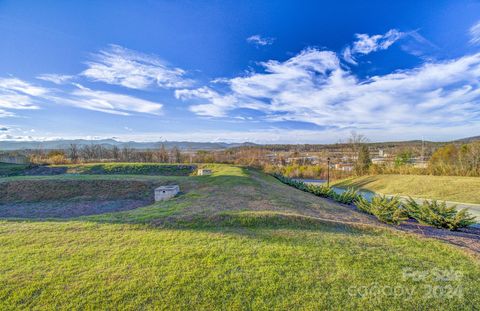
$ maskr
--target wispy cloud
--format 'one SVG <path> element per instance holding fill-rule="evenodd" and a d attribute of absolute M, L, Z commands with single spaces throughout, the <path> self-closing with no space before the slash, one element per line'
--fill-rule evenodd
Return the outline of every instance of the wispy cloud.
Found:
<path fill-rule="evenodd" d="M 163 104 L 131 96 L 105 91 L 93 90 L 73 82 L 74 88 L 61 90 L 44 88 L 16 78 L 0 78 L 0 117 L 8 117 L 16 115 L 11 110 L 30 109 L 39 109 L 44 103 L 55 103 L 64 105 L 68 105 L 84 109 L 99 111 L 110 114 L 125 115 L 130 115 L 134 113 L 138 113 L 158 115 L 162 113 Z"/>
<path fill-rule="evenodd" d="M 253 98 L 239 94 L 231 94 L 223 95 L 216 91 L 208 87 L 204 87 L 196 89 L 190 89 L 178 90 L 174 93 L 177 99 L 197 101 L 197 104 L 189 106 L 189 109 L 197 115 L 211 117 L 228 117 L 227 112 L 233 108 L 231 107 L 240 107 L 254 109 L 260 109 L 266 105 L 262 102 Z"/>
<path fill-rule="evenodd" d="M 48 90 L 44 88 L 36 86 L 16 78 L 9 77 L 7 78 L 0 78 L 0 117 L 10 117 L 16 114 L 10 110 L 31 109 L 39 109 L 37 101 L 36 103 L 36 98 L 47 94 Z"/>
<path fill-rule="evenodd" d="M 275 38 L 269 37 L 261 37 L 263 36 L 256 34 L 258 35 L 253 35 L 247 38 L 246 41 L 257 46 L 265 46 L 273 44 L 275 40 Z"/>
<path fill-rule="evenodd" d="M 8 134 L 0 134 L 0 140 L 3 141 L 30 141 L 35 139 L 31 136 L 20 136 Z M 45 139 L 44 137 L 40 138 L 35 138 L 38 140 Z"/>
<path fill-rule="evenodd" d="M 15 78 L 0 78 L 0 89 L 24 94 L 34 96 L 39 96 L 44 94 L 48 92 L 48 90 L 42 87 L 36 86 L 22 80 Z"/>
<path fill-rule="evenodd" d="M 404 36 L 405 34 L 395 29 L 392 29 L 383 35 L 379 35 L 357 34 L 355 35 L 356 39 L 351 46 L 346 47 L 343 51 L 343 56 L 344 60 L 352 64 L 357 64 L 356 57 L 358 54 L 365 55 L 377 51 L 387 49 L 398 40 Z"/>
<path fill-rule="evenodd" d="M 200 115 L 221 116 L 231 115 L 237 108 L 247 108 L 259 111 L 257 120 L 276 121 L 297 121 L 306 122 L 338 131 L 349 129 L 403 132 L 413 127 L 429 129 L 431 133 L 443 129 L 473 126 L 480 121 L 480 53 L 444 62 L 428 63 L 419 67 L 362 80 L 346 69 L 334 52 L 308 49 L 284 62 L 270 61 L 263 63 L 264 72 L 233 78 L 228 81 L 229 90 L 223 93 L 210 89 L 185 90 L 177 92 L 177 96 L 185 100 L 194 100 L 190 109 Z M 373 49 L 365 48 L 365 52 Z"/>
<path fill-rule="evenodd" d="M 51 74 L 43 74 L 36 77 L 38 79 L 51 82 L 57 84 L 63 84 L 73 79 L 75 77 L 71 75 Z"/>
<path fill-rule="evenodd" d="M 119 94 L 110 92 L 94 90 L 87 88 L 77 84 L 75 90 L 65 96 L 53 98 L 56 102 L 90 110 L 98 111 L 111 114 L 124 115 L 129 115 L 133 113 L 140 113 L 160 115 L 162 110 L 163 105 L 162 104 L 150 101 L 127 95 Z"/>
<path fill-rule="evenodd" d="M 189 79 L 185 78 L 186 72 L 181 69 L 168 66 L 157 57 L 130 50 L 117 45 L 111 45 L 108 49 L 102 50 L 93 55 L 93 60 L 86 63 L 89 68 L 82 72 L 83 77 L 84 76 L 96 81 L 101 81 L 110 84 L 119 85 L 133 89 L 146 89 L 154 85 L 163 88 L 176 88 L 189 86 L 193 82 Z"/>
<path fill-rule="evenodd" d="M 190 106 L 190 110 L 198 115 L 204 116 L 221 117 L 226 115 L 226 111 L 232 107 L 236 105 L 237 98 L 232 95 L 223 96 L 219 94 L 215 91 L 208 87 L 203 87 L 198 89 L 188 90 L 179 90 L 175 91 L 175 95 L 177 99 L 181 99 L 185 100 L 192 99 L 203 100 L 207 103 L 202 103 Z"/>
<path fill-rule="evenodd" d="M 400 46 L 403 51 L 427 61 L 434 61 L 434 56 L 440 49 L 439 47 L 430 41 L 420 34 L 418 30 L 413 31 L 405 32 L 401 39 L 401 43 Z"/>
<path fill-rule="evenodd" d="M 479 21 L 469 29 L 469 33 L 471 37 L 470 42 L 471 44 L 476 45 L 480 44 L 480 21 Z"/>

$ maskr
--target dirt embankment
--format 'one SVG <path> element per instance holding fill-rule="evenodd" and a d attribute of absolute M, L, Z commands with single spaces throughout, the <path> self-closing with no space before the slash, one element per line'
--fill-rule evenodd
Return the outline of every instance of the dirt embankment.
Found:
<path fill-rule="evenodd" d="M 154 185 L 150 183 L 141 181 L 119 180 L 27 180 L 0 182 L 0 204 L 26 202 L 39 202 L 57 200 L 99 200 L 122 199 L 153 199 L 153 191 Z"/>
<path fill-rule="evenodd" d="M 69 218 L 79 216 L 121 211 L 133 209 L 153 203 L 153 190 L 156 185 L 149 182 L 124 180 L 22 180 L 20 181 L 0 182 L 0 217 L 27 218 Z"/>
<path fill-rule="evenodd" d="M 129 175 L 174 176 L 187 176 L 192 174 L 197 169 L 196 165 L 177 164 L 133 163 L 108 163 L 104 164 L 84 164 L 64 166 L 50 166 L 46 165 L 32 166 L 12 171 L 2 175 L 9 176 L 45 176 L 67 174 L 105 175 Z"/>

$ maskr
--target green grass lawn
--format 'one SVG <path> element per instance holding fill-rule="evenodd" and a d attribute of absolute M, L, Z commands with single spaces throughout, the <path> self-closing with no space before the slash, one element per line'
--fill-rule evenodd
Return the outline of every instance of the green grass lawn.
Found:
<path fill-rule="evenodd" d="M 440 305 L 445 310 L 471 309 L 480 304 L 480 262 L 476 256 L 452 245 L 390 230 L 366 215 L 289 187 L 259 172 L 230 166 L 215 165 L 213 176 L 176 177 L 184 193 L 174 199 L 129 211 L 88 216 L 66 220 L 54 219 L 39 221 L 28 219 L 0 219 L 0 309 L 173 309 L 177 310 L 328 309 L 400 310 L 409 309 L 438 309 Z M 128 178 L 143 180 L 172 181 L 175 177 L 132 176 Z M 78 178 L 99 180 L 100 176 L 50 176 L 42 179 L 60 178 L 67 179 Z M 107 178 L 122 178 L 126 176 L 103 176 Z"/>
<path fill-rule="evenodd" d="M 458 202 L 473 203 L 480 204 L 480 177 L 446 176 L 414 175 L 374 175 L 372 176 L 365 176 L 347 179 L 338 181 L 332 184 L 333 186 L 344 187 L 351 187 L 360 188 L 384 194 L 397 194 L 403 196 L 453 201 Z"/>

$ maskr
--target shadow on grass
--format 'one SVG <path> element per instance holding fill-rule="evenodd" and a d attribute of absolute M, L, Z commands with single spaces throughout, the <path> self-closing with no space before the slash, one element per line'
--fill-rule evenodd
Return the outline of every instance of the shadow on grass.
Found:
<path fill-rule="evenodd" d="M 341 187 L 345 188 L 350 187 L 358 189 L 362 189 L 369 190 L 364 188 L 367 185 L 378 180 L 373 176 L 367 176 L 369 177 L 364 177 L 359 180 L 353 181 L 350 179 L 337 183 L 334 184 L 335 187 Z"/>
<path fill-rule="evenodd" d="M 250 240 L 255 240 L 261 243 L 266 241 L 270 244 L 303 245 L 312 244 L 312 239 L 307 237 L 314 233 L 320 237 L 327 236 L 331 243 L 337 244 L 337 237 L 341 240 L 346 237 L 351 238 L 363 236 L 369 236 L 374 237 L 380 234 L 379 229 L 374 227 L 358 227 L 336 223 L 327 222 L 297 215 L 267 214 L 256 215 L 256 213 L 245 212 L 212 215 L 204 217 L 199 216 L 169 220 L 163 223 L 156 223 L 144 224 L 136 223 L 100 222 L 101 224 L 117 226 L 127 226 L 134 230 L 146 230 L 158 232 L 166 232 L 214 234 L 207 239 L 218 237 L 244 238 Z M 97 221 L 87 220 L 81 223 L 88 225 Z M 199 235 L 198 239 L 206 239 L 206 235 Z M 320 238 L 316 243 L 324 238 Z"/>

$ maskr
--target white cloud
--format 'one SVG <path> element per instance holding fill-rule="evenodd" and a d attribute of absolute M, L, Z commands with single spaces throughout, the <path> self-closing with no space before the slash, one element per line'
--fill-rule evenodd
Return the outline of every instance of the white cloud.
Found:
<path fill-rule="evenodd" d="M 99 111 L 112 114 L 127 115 L 134 113 L 141 113 L 157 115 L 161 115 L 163 104 L 142 99 L 132 96 L 103 91 L 93 90 L 73 82 L 74 90 L 65 90 L 49 89 L 37 86 L 16 78 L 0 78 L 0 117 L 5 117 L 16 116 L 11 110 L 30 109 L 39 109 L 43 104 L 52 102 L 60 104 L 69 105 L 85 109 Z"/>
<path fill-rule="evenodd" d="M 74 76 L 70 75 L 50 74 L 43 74 L 36 77 L 38 79 L 51 82 L 57 84 L 63 84 L 67 82 L 74 78 Z"/>
<path fill-rule="evenodd" d="M 7 134 L 0 134 L 0 141 L 23 141 L 42 140 L 47 140 L 47 138 L 45 137 L 40 137 L 35 139 L 34 137 L 30 136 L 23 136 Z"/>
<path fill-rule="evenodd" d="M 196 99 L 205 100 L 206 103 L 197 104 L 190 107 L 190 110 L 195 113 L 202 116 L 207 116 L 220 117 L 225 116 L 225 112 L 229 109 L 236 104 L 236 98 L 233 96 L 223 96 L 215 91 L 208 87 L 197 88 L 199 89 L 189 90 L 176 90 L 175 93 L 176 98 L 185 100 L 192 99 Z"/>
<path fill-rule="evenodd" d="M 445 62 L 428 63 L 420 67 L 362 80 L 343 67 L 334 52 L 309 49 L 284 62 L 270 61 L 263 63 L 265 73 L 253 73 L 247 76 L 229 79 L 229 91 L 223 94 L 211 89 L 184 90 L 177 92 L 177 97 L 187 100 L 204 100 L 200 105 L 197 101 L 192 103 L 191 110 L 200 115 L 227 116 L 238 108 L 248 108 L 258 110 L 256 120 L 279 121 L 298 121 L 312 123 L 325 128 L 337 131 L 356 129 L 364 132 L 372 130 L 379 131 L 389 131 L 393 129 L 399 133 L 414 128 L 430 129 L 431 134 L 441 129 L 478 126 L 480 119 L 480 53 Z"/>
<path fill-rule="evenodd" d="M 176 90 L 175 95 L 177 99 L 188 100 L 195 100 L 200 102 L 190 106 L 190 110 L 196 114 L 201 116 L 216 117 L 227 117 L 227 111 L 240 104 L 243 108 L 260 109 L 265 105 L 262 102 L 239 94 L 235 95 L 222 95 L 216 91 L 208 87 L 201 87 L 203 88 L 193 89 Z"/>
<path fill-rule="evenodd" d="M 162 104 L 126 95 L 103 91 L 93 90 L 76 84 L 77 88 L 68 94 L 64 96 L 51 97 L 50 99 L 56 102 L 73 106 L 85 109 L 120 115 L 129 115 L 132 113 L 142 113 L 160 115 L 163 106 Z"/>
<path fill-rule="evenodd" d="M 186 87 L 192 84 L 192 81 L 184 77 L 186 73 L 183 69 L 170 67 L 165 64 L 158 58 L 154 56 L 147 55 L 115 45 L 111 45 L 109 49 L 103 50 L 93 56 L 94 60 L 86 63 L 90 67 L 81 73 L 84 76 L 96 81 L 101 81 L 110 84 L 119 85 L 133 89 L 145 89 L 155 84 L 159 87 L 164 88 L 173 88 Z"/>
<path fill-rule="evenodd" d="M 246 39 L 247 42 L 253 44 L 257 46 L 265 46 L 273 44 L 275 40 L 275 38 L 267 37 L 263 37 L 259 35 L 252 35 Z"/>
<path fill-rule="evenodd" d="M 357 64 L 355 56 L 359 54 L 365 55 L 376 51 L 388 49 L 389 47 L 404 36 L 405 34 L 395 29 L 392 29 L 383 35 L 374 35 L 370 36 L 367 34 L 356 34 L 356 39 L 351 46 L 346 47 L 342 52 L 344 60 L 352 64 Z"/>
<path fill-rule="evenodd" d="M 36 96 L 40 96 L 47 93 L 47 89 L 41 87 L 35 86 L 31 84 L 16 78 L 0 78 L 0 89 L 18 93 L 22 93 L 27 95 Z"/>
<path fill-rule="evenodd" d="M 0 78 L 0 117 L 10 117 L 16 115 L 10 110 L 33 109 L 38 109 L 37 98 L 45 95 L 49 92 L 47 89 L 33 85 L 19 79 L 9 77 L 11 78 Z"/>
<path fill-rule="evenodd" d="M 469 29 L 470 37 L 471 35 L 470 43 L 474 45 L 476 45 L 480 44 L 480 21 L 479 21 Z"/>

